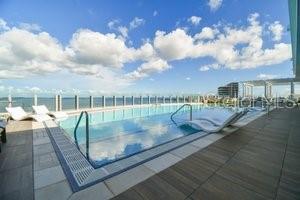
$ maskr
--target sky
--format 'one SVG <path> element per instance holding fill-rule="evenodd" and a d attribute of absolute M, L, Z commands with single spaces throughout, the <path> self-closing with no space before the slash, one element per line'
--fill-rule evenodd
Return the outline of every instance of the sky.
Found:
<path fill-rule="evenodd" d="M 217 87 L 233 81 L 289 77 L 293 76 L 292 69 L 289 24 L 288 4 L 286 0 L 191 0 L 187 1 L 159 0 L 148 1 L 144 0 L 94 0 L 45 1 L 35 0 L 22 1 L 10 0 L 0 0 L 0 96 L 4 96 L 10 93 L 16 95 L 37 93 L 41 95 L 64 94 L 151 94 L 216 93 Z"/>

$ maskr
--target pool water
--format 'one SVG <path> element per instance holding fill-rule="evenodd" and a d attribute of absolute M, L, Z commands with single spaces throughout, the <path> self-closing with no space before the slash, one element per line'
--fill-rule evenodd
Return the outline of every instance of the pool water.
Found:
<path fill-rule="evenodd" d="M 111 111 L 97 112 L 89 114 L 90 122 L 90 149 L 89 151 L 90 157 L 97 166 L 101 166 L 119 159 L 126 157 L 184 136 L 199 132 L 189 126 L 184 125 L 185 121 L 189 120 L 189 109 L 188 107 L 177 113 L 175 117 L 176 125 L 170 118 L 171 114 L 178 109 L 181 105 L 164 105 L 162 106 L 153 106 L 133 108 L 127 108 Z M 228 108 L 213 107 L 204 107 L 200 105 L 193 105 L 193 119 L 205 116 L 209 116 L 217 118 L 221 120 L 224 119 L 234 111 Z M 73 133 L 79 116 L 70 116 L 69 118 L 63 121 L 59 122 L 61 126 L 70 137 L 74 141 Z M 85 120 L 82 120 L 77 131 L 78 142 L 82 151 L 85 152 Z"/>

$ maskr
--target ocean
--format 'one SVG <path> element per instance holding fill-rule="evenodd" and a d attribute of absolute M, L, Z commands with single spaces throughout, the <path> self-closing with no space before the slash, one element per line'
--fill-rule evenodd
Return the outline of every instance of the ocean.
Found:
<path fill-rule="evenodd" d="M 17 106 L 21 106 L 26 112 L 32 112 L 32 106 L 34 102 L 34 97 L 12 97 L 12 105 L 13 107 Z M 38 105 L 43 105 L 47 106 L 49 110 L 54 111 L 55 109 L 55 97 L 38 97 L 37 102 Z M 75 110 L 75 97 L 62 97 L 62 110 Z M 79 109 L 90 108 L 90 102 L 89 97 L 79 97 Z M 0 100 L 0 113 L 6 112 L 5 107 L 9 106 L 8 105 L 8 98 L 3 96 Z M 102 107 L 103 102 L 102 101 L 102 97 L 93 97 L 93 107 Z M 105 106 L 113 106 L 113 97 L 105 97 Z M 165 103 L 176 103 L 176 97 L 165 97 Z M 116 106 L 123 105 L 123 97 L 116 97 Z M 126 105 L 132 105 L 132 97 L 126 97 L 125 99 Z M 134 97 L 134 104 L 141 104 L 140 97 Z M 148 104 L 148 97 L 142 97 L 143 104 Z M 163 103 L 163 97 L 157 97 L 157 103 Z M 150 103 L 155 103 L 155 97 L 150 97 Z M 179 97 L 179 102 L 183 102 L 183 97 Z M 196 97 L 194 97 L 192 102 L 196 102 Z M 188 97 L 186 97 L 186 102 L 188 101 Z"/>

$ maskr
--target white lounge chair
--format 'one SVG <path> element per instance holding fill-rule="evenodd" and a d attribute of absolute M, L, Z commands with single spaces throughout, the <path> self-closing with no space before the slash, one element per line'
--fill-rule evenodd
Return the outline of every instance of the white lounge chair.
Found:
<path fill-rule="evenodd" d="M 220 126 L 223 125 L 224 121 L 223 121 L 216 117 L 199 117 L 201 118 L 197 118 L 197 120 L 202 120 L 211 122 L 212 124 L 216 126 Z M 239 117 L 240 116 L 237 116 L 234 121 L 233 119 L 229 125 L 231 125 L 235 123 L 237 121 L 248 112 L 250 111 L 249 109 L 246 109 L 242 110 L 236 112 L 243 116 Z"/>
<path fill-rule="evenodd" d="M 17 121 L 28 120 L 32 119 L 38 122 L 48 121 L 53 119 L 51 117 L 47 115 L 36 114 L 34 115 L 28 114 L 22 109 L 24 108 L 18 107 L 6 107 L 6 109 L 12 119 Z"/>
<path fill-rule="evenodd" d="M 66 118 L 68 117 L 67 113 L 63 112 L 50 112 L 46 106 L 44 105 L 41 105 L 37 106 L 32 106 L 33 109 L 36 114 L 47 115 L 51 116 L 49 117 L 54 117 L 56 119 Z"/>
<path fill-rule="evenodd" d="M 236 122 L 237 121 L 247 113 L 247 111 L 238 111 L 240 112 L 236 112 L 233 114 L 226 120 L 220 125 L 215 124 L 209 120 L 205 119 L 198 119 L 186 122 L 188 124 L 195 128 L 199 130 L 202 130 L 209 133 L 215 133 L 220 131 L 224 128 Z"/>

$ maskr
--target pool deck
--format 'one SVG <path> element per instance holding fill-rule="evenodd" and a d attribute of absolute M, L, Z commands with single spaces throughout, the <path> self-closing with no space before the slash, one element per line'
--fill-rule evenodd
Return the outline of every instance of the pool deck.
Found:
<path fill-rule="evenodd" d="M 281 109 L 272 111 L 269 116 L 266 115 L 257 119 L 233 133 L 224 137 L 202 150 L 195 153 L 174 165 L 155 175 L 114 198 L 115 199 L 252 199 L 300 199 L 300 109 L 286 110 Z"/>
<path fill-rule="evenodd" d="M 300 109 L 280 109 L 271 111 L 269 116 L 265 115 L 253 121 L 234 132 L 223 137 L 219 137 L 215 142 L 210 141 L 206 147 L 197 149 L 195 145 L 188 148 L 169 153 L 159 161 L 159 157 L 155 162 L 150 162 L 123 173 L 112 179 L 97 184 L 75 193 L 71 189 L 47 135 L 37 123 L 25 122 L 15 122 L 8 126 L 7 143 L 3 145 L 3 150 L 0 156 L 0 199 L 108 199 L 113 197 L 117 199 L 300 199 L 300 123 Z M 155 169 L 164 164 L 169 161 L 173 165 L 161 171 Z M 127 181 L 127 186 L 117 185 L 123 180 Z M 183 157 L 179 162 L 178 157 Z M 143 179 L 138 180 L 142 175 Z"/>

